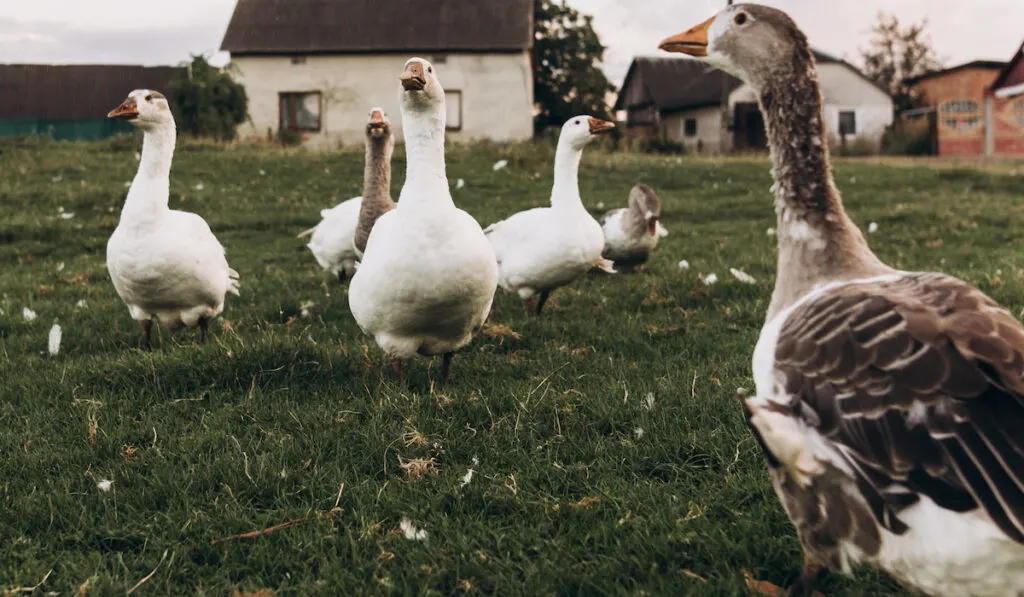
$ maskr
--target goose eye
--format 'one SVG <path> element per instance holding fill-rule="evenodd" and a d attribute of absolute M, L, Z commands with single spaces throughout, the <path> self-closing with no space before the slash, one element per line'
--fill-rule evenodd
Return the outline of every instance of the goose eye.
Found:
<path fill-rule="evenodd" d="M 741 12 L 734 17 L 734 21 L 736 25 L 744 25 L 747 21 L 747 16 L 745 13 Z"/>
<path fill-rule="evenodd" d="M 153 98 L 153 96 L 151 95 L 147 95 L 145 98 L 146 101 L 151 102 Z"/>
<path fill-rule="evenodd" d="M 428 73 L 432 73 L 433 72 L 432 67 L 428 67 L 428 70 L 427 68 Z"/>

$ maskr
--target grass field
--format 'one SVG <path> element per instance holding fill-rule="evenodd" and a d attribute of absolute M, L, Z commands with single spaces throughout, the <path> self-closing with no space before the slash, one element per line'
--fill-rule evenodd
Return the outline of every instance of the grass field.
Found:
<path fill-rule="evenodd" d="M 632 183 L 648 182 L 663 195 L 669 235 L 641 273 L 591 276 L 554 294 L 541 319 L 526 317 L 519 298 L 499 293 L 493 318 L 522 336 L 480 337 L 456 356 L 451 384 L 436 387 L 440 362 L 413 361 L 404 386 L 348 314 L 345 289 L 327 278 L 295 235 L 318 221 L 318 210 L 361 190 L 362 153 L 311 153 L 262 148 L 179 147 L 172 176 L 171 206 L 203 214 L 227 249 L 230 264 L 241 273 L 242 297 L 232 297 L 208 344 L 197 345 L 197 333 L 159 333 L 152 354 L 137 350 L 139 331 L 113 290 L 104 265 L 105 245 L 137 165 L 135 141 L 96 144 L 31 143 L 1 147 L 0 181 L 0 591 L 41 584 L 37 594 L 119 595 L 136 586 L 140 595 L 220 595 L 269 589 L 278 594 L 739 595 L 745 570 L 777 583 L 792 582 L 802 565 L 798 542 L 770 487 L 760 454 L 742 422 L 734 390 L 751 386 L 749 360 L 772 288 L 775 257 L 768 163 L 762 159 L 708 160 L 588 152 L 580 181 L 589 208 L 621 206 Z M 974 282 L 1016 313 L 1024 307 L 1024 274 L 1019 230 L 1024 226 L 1024 184 L 1012 172 L 839 162 L 836 177 L 850 212 L 861 226 L 879 223 L 869 242 L 887 262 L 905 269 L 940 269 Z M 467 181 L 454 199 L 484 224 L 547 201 L 551 180 L 551 148 L 525 146 L 502 150 L 480 146 L 449 151 L 449 178 Z M 903 594 L 885 579 L 866 571 L 854 581 L 830 577 L 822 589 L 829 596 Z M 64 330 L 59 356 L 47 355 L 47 332 L 56 320 Z M 409 540 L 400 528 L 404 517 L 428 535 Z M 757 277 L 752 286 L 733 279 L 730 266 Z M 395 196 L 404 176 L 404 158 L 397 154 Z M 232 537 L 280 525 L 267 535 Z M 712 272 L 720 281 L 707 287 L 700 277 Z M 497 173 L 490 166 L 503 157 L 510 165 Z M 39 315 L 31 323 L 22 318 L 25 306 Z"/>

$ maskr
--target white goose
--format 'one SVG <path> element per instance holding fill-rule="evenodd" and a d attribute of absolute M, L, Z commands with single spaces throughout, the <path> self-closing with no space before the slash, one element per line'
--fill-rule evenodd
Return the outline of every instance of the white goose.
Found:
<path fill-rule="evenodd" d="M 615 124 L 587 116 L 576 116 L 563 125 L 556 150 L 554 180 L 551 196 L 551 207 L 536 208 L 517 213 L 488 227 L 485 232 L 497 258 L 500 284 L 505 291 L 514 292 L 526 301 L 527 310 L 540 314 L 549 295 L 554 290 L 570 283 L 596 266 L 613 272 L 611 265 L 600 256 L 604 247 L 604 236 L 600 225 L 584 207 L 579 193 L 578 172 L 583 150 L 596 136 L 614 129 Z M 534 295 L 539 297 L 534 308 Z"/>
<path fill-rule="evenodd" d="M 745 401 L 748 421 L 764 452 L 775 489 L 796 528 L 806 556 L 804 575 L 795 590 L 809 590 L 823 567 L 850 574 L 858 563 L 881 568 L 914 591 L 934 597 L 1003 597 L 1024 595 L 1024 327 L 1009 313 L 973 286 L 945 274 L 897 271 L 883 264 L 869 249 L 860 231 L 846 215 L 831 173 L 816 68 L 805 36 L 786 13 L 760 5 L 738 4 L 686 32 L 662 41 L 661 48 L 702 58 L 740 77 L 757 92 L 769 137 L 774 176 L 779 250 L 776 287 L 753 359 L 756 396 Z"/>
<path fill-rule="evenodd" d="M 390 122 L 382 108 L 372 108 L 366 128 L 364 183 L 363 195 L 345 201 L 332 208 L 320 211 L 322 221 L 315 227 L 301 233 L 300 237 L 311 235 L 308 246 L 320 266 L 343 282 L 353 276 L 370 232 L 377 218 L 396 206 L 390 196 L 391 159 L 393 144 Z"/>
<path fill-rule="evenodd" d="M 445 93 L 430 62 L 416 57 L 408 61 L 400 78 L 403 89 L 401 105 L 407 157 L 407 174 L 397 207 L 381 216 L 371 230 L 358 274 L 353 278 L 349 292 L 349 308 L 360 327 L 390 356 L 400 372 L 402 360 L 417 355 L 444 355 L 442 378 L 447 379 L 454 351 L 468 343 L 488 315 L 497 283 L 497 267 L 493 252 L 477 221 L 455 206 L 449 191 L 444 161 Z"/>
<path fill-rule="evenodd" d="M 130 187 L 118 224 L 107 244 L 107 267 L 116 290 L 127 306 L 132 317 L 142 323 L 144 348 L 149 349 L 152 322 L 154 318 L 167 327 L 201 327 L 201 341 L 205 341 L 209 320 L 223 311 L 226 292 L 238 295 L 238 274 L 228 266 L 224 250 L 203 218 L 192 213 L 169 209 L 169 177 L 176 138 L 176 128 L 167 100 L 158 91 L 136 90 L 107 117 L 125 120 L 144 131 L 144 141 L 138 172 Z"/>
<path fill-rule="evenodd" d="M 631 190 L 628 199 L 628 207 L 611 210 L 602 217 L 601 223 L 605 241 L 603 256 L 618 265 L 633 266 L 645 263 L 661 237 L 667 236 L 668 232 L 660 223 L 661 211 L 661 200 L 651 187 L 643 183 L 635 185 Z"/>

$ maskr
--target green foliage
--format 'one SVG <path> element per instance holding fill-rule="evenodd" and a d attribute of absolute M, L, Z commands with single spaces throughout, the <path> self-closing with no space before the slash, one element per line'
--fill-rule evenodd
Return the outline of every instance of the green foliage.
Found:
<path fill-rule="evenodd" d="M 600 66 L 605 49 L 593 27 L 592 18 L 566 5 L 564 0 L 535 0 L 535 36 L 533 62 L 534 84 L 534 101 L 539 113 L 535 117 L 535 131 L 539 132 L 549 127 L 560 126 L 571 117 L 582 114 L 610 120 L 608 95 L 617 89 L 608 81 Z"/>
<path fill-rule="evenodd" d="M 221 70 L 211 66 L 204 56 L 195 54 L 184 75 L 171 83 L 169 93 L 172 108 L 175 113 L 179 131 L 199 137 L 209 137 L 221 140 L 234 140 L 237 126 L 246 120 L 248 100 L 244 86 L 233 80 L 228 69 Z"/>
<path fill-rule="evenodd" d="M 177 152 L 170 182 L 170 206 L 206 217 L 241 277 L 241 297 L 231 296 L 206 345 L 197 345 L 196 331 L 154 333 L 155 351 L 138 351 L 138 327 L 114 292 L 104 264 L 104 248 L 138 164 L 122 143 L 49 143 L 4 146 L 0 167 L 0 541 L 0 594 L 47 580 L 35 593 L 119 595 L 148 578 L 133 595 L 224 595 L 268 589 L 277 595 L 627 595 L 717 597 L 745 595 L 742 570 L 778 584 L 792 582 L 803 566 L 798 541 L 770 485 L 763 460 L 735 399 L 736 387 L 751 387 L 750 357 L 770 299 L 776 258 L 775 240 L 763 232 L 775 223 L 767 159 L 685 158 L 591 151 L 584 153 L 579 185 L 586 206 L 624 207 L 630 186 L 646 181 L 663 197 L 666 236 L 641 272 L 588 275 L 553 294 L 542 318 L 527 317 L 518 297 L 499 290 L 491 323 L 506 325 L 522 336 L 483 334 L 455 357 L 451 383 L 431 391 L 440 363 L 419 358 L 407 364 L 408 384 L 399 383 L 384 355 L 351 319 L 345 289 L 327 278 L 295 234 L 319 222 L 319 211 L 362 191 L 363 152 L 310 152 L 243 145 Z M 1015 163 L 991 164 L 1004 173 L 895 167 L 839 160 L 834 171 L 846 206 L 857 223 L 879 222 L 870 244 L 890 265 L 907 270 L 942 268 L 980 286 L 1015 314 L 1024 306 L 1024 248 L 1019 241 L 1024 215 Z M 450 145 L 447 175 L 467 182 L 453 200 L 485 225 L 549 200 L 553 148 L 547 145 Z M 830 597 L 906 595 L 873 573 L 858 573 L 856 580 L 830 576 L 821 591 Z M 64 330 L 60 354 L 47 356 L 47 332 L 56 319 Z M 430 534 L 425 541 L 407 540 L 399 529 L 403 516 Z M 432 458 L 436 468 L 415 480 L 400 465 Z M 395 158 L 395 196 L 406 175 L 401 147 Z M 266 535 L 213 541 L 300 520 Z M 757 277 L 752 286 L 731 279 L 730 266 Z M 699 277 L 713 271 L 721 281 L 706 287 Z M 33 322 L 22 319 L 24 306 L 39 314 Z M 109 493 L 96 487 L 103 478 L 114 482 Z"/>
<path fill-rule="evenodd" d="M 880 12 L 871 31 L 871 38 L 868 48 L 861 51 L 865 75 L 889 91 L 892 96 L 897 110 L 903 110 L 920 106 L 921 98 L 912 91 L 907 79 L 937 70 L 942 64 L 934 51 L 926 32 L 927 20 L 903 26 L 895 15 Z"/>

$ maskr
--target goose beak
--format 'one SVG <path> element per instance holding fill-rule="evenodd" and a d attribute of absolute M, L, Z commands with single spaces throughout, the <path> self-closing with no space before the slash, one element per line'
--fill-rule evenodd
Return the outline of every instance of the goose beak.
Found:
<path fill-rule="evenodd" d="M 377 129 L 383 129 L 385 126 L 385 118 L 384 114 L 382 110 L 373 110 L 370 115 L 369 124 L 370 128 Z"/>
<path fill-rule="evenodd" d="M 658 218 L 654 217 L 649 217 L 646 221 L 647 227 L 647 231 L 650 236 L 655 236 L 657 233 Z"/>
<path fill-rule="evenodd" d="M 424 73 L 424 69 L 422 64 L 418 62 L 409 62 L 400 78 L 401 83 L 405 91 L 422 91 L 426 85 L 426 79 Z"/>
<path fill-rule="evenodd" d="M 123 120 L 130 120 L 138 117 L 139 113 L 136 99 L 132 97 L 127 99 L 116 108 L 107 114 L 108 118 Z"/>
<path fill-rule="evenodd" d="M 594 118 L 588 118 L 589 132 L 594 135 L 605 133 L 615 128 L 615 123 Z"/>
<path fill-rule="evenodd" d="M 706 57 L 708 44 L 708 31 L 716 17 L 713 17 L 700 24 L 684 32 L 665 39 L 659 44 L 659 49 L 669 52 L 685 54 L 696 57 Z"/>

